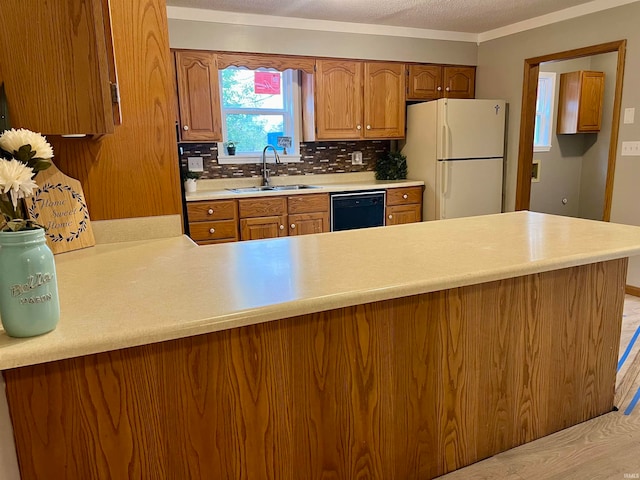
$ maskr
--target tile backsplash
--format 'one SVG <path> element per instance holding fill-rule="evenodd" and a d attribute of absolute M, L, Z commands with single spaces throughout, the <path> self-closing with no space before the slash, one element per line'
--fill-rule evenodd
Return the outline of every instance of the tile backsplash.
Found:
<path fill-rule="evenodd" d="M 391 147 L 391 142 L 387 140 L 371 140 L 368 141 L 308 142 L 300 145 L 301 155 L 301 162 L 297 163 L 273 164 L 268 165 L 272 176 L 322 174 L 374 171 L 376 159 L 388 153 Z M 261 177 L 261 164 L 255 164 L 218 164 L 217 158 L 218 152 L 216 143 L 181 143 L 182 151 L 180 156 L 181 168 L 186 170 L 187 157 L 203 157 L 204 172 L 200 178 L 207 179 L 213 179 L 243 177 Z M 363 165 L 352 165 L 351 153 L 355 151 L 362 151 Z"/>

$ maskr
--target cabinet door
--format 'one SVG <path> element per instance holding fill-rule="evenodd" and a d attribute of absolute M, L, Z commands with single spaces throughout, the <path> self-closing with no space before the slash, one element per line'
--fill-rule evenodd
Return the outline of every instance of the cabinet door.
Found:
<path fill-rule="evenodd" d="M 316 72 L 315 76 L 316 88 L 315 102 L 317 139 L 357 139 L 362 138 L 362 74 L 363 66 L 362 62 L 333 61 L 317 60 L 316 65 Z"/>
<path fill-rule="evenodd" d="M 327 232 L 330 231 L 329 220 L 329 214 L 326 212 L 317 212 L 319 213 L 296 214 L 292 214 L 288 216 L 289 228 L 289 236 L 302 235 Z"/>
<path fill-rule="evenodd" d="M 45 134 L 98 134 L 113 133 L 119 121 L 119 109 L 113 105 L 111 87 L 116 78 L 108 0 L 73 0 L 44 2 L 40 0 L 2 0 L 0 11 L 0 61 L 12 126 L 26 128 Z"/>
<path fill-rule="evenodd" d="M 403 138 L 405 133 L 405 113 L 406 109 L 405 100 L 405 69 L 403 64 L 397 63 L 374 63 L 366 63 L 364 67 L 364 138 Z"/>
<path fill-rule="evenodd" d="M 221 116 L 217 62 L 215 53 L 204 51 L 176 51 L 176 64 L 180 123 L 179 128 L 182 141 L 222 141 Z"/>
<path fill-rule="evenodd" d="M 387 207 L 386 212 L 387 216 L 386 221 L 386 226 L 420 222 L 421 220 L 421 204 L 414 204 L 412 205 L 403 205 Z"/>
<path fill-rule="evenodd" d="M 460 98 L 464 99 L 475 98 L 475 67 L 451 67 L 446 66 L 443 69 L 444 96 L 447 98 Z"/>
<path fill-rule="evenodd" d="M 283 216 L 276 216 L 249 218 L 240 220 L 240 224 L 241 240 L 254 240 L 287 236 L 287 230 L 285 226 L 286 224 L 287 218 L 284 214 Z"/>
<path fill-rule="evenodd" d="M 604 94 L 604 73 L 593 71 L 581 71 L 581 82 L 577 132 L 600 132 L 601 126 L 602 110 Z"/>
<path fill-rule="evenodd" d="M 442 67 L 438 65 L 410 65 L 408 68 L 408 80 L 407 100 L 431 100 L 441 98 L 443 90 L 442 77 Z"/>

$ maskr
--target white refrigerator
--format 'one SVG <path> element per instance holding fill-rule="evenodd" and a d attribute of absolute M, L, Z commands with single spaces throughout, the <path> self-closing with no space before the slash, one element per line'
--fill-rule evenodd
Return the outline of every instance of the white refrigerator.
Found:
<path fill-rule="evenodd" d="M 408 106 L 406 143 L 401 152 L 407 156 L 408 178 L 425 181 L 425 188 L 423 202 L 423 220 L 432 220 L 498 213 L 502 211 L 503 183 L 505 115 L 506 103 L 502 100 L 442 99 Z"/>

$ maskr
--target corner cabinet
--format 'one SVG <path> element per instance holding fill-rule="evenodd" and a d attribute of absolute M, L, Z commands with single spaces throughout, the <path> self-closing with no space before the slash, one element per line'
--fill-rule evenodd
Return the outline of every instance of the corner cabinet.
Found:
<path fill-rule="evenodd" d="M 306 75 L 303 81 L 304 127 L 304 136 L 306 141 L 323 140 L 347 140 L 404 138 L 405 104 L 405 85 L 404 64 L 391 62 L 373 62 L 317 60 L 315 75 Z"/>
<path fill-rule="evenodd" d="M 176 50 L 175 56 L 178 96 L 180 141 L 196 141 L 209 142 L 222 141 L 221 113 L 217 61 L 216 53 L 205 51 L 186 51 Z"/>
<path fill-rule="evenodd" d="M 475 77 L 476 67 L 472 66 L 450 66 L 417 64 L 407 66 L 407 100 L 432 100 L 442 98 L 462 98 L 464 99 L 475 98 Z"/>
<path fill-rule="evenodd" d="M 2 0 L 0 12 L 0 65 L 4 66 L 2 73 L 12 127 L 26 128 L 49 135 L 80 134 L 112 134 L 120 121 L 114 52 L 111 31 L 109 0 L 72 0 L 62 1 L 22 0 Z"/>
<path fill-rule="evenodd" d="M 569 134 L 598 132 L 601 128 L 601 123 L 604 93 L 604 84 L 605 76 L 603 72 L 591 71 L 578 71 L 561 74 L 560 79 L 560 88 L 558 109 L 557 134 Z"/>

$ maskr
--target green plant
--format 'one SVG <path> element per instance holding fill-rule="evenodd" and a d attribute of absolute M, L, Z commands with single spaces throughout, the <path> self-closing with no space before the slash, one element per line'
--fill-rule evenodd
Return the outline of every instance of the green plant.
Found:
<path fill-rule="evenodd" d="M 376 161 L 375 170 L 376 174 L 375 175 L 377 180 L 398 180 L 407 178 L 407 169 L 406 156 L 399 152 L 388 152 L 385 156 L 379 157 Z"/>
<path fill-rule="evenodd" d="M 185 171 L 184 171 L 182 176 L 183 180 L 192 179 L 196 180 L 200 178 L 201 174 L 200 172 L 195 172 L 187 170 Z"/>

